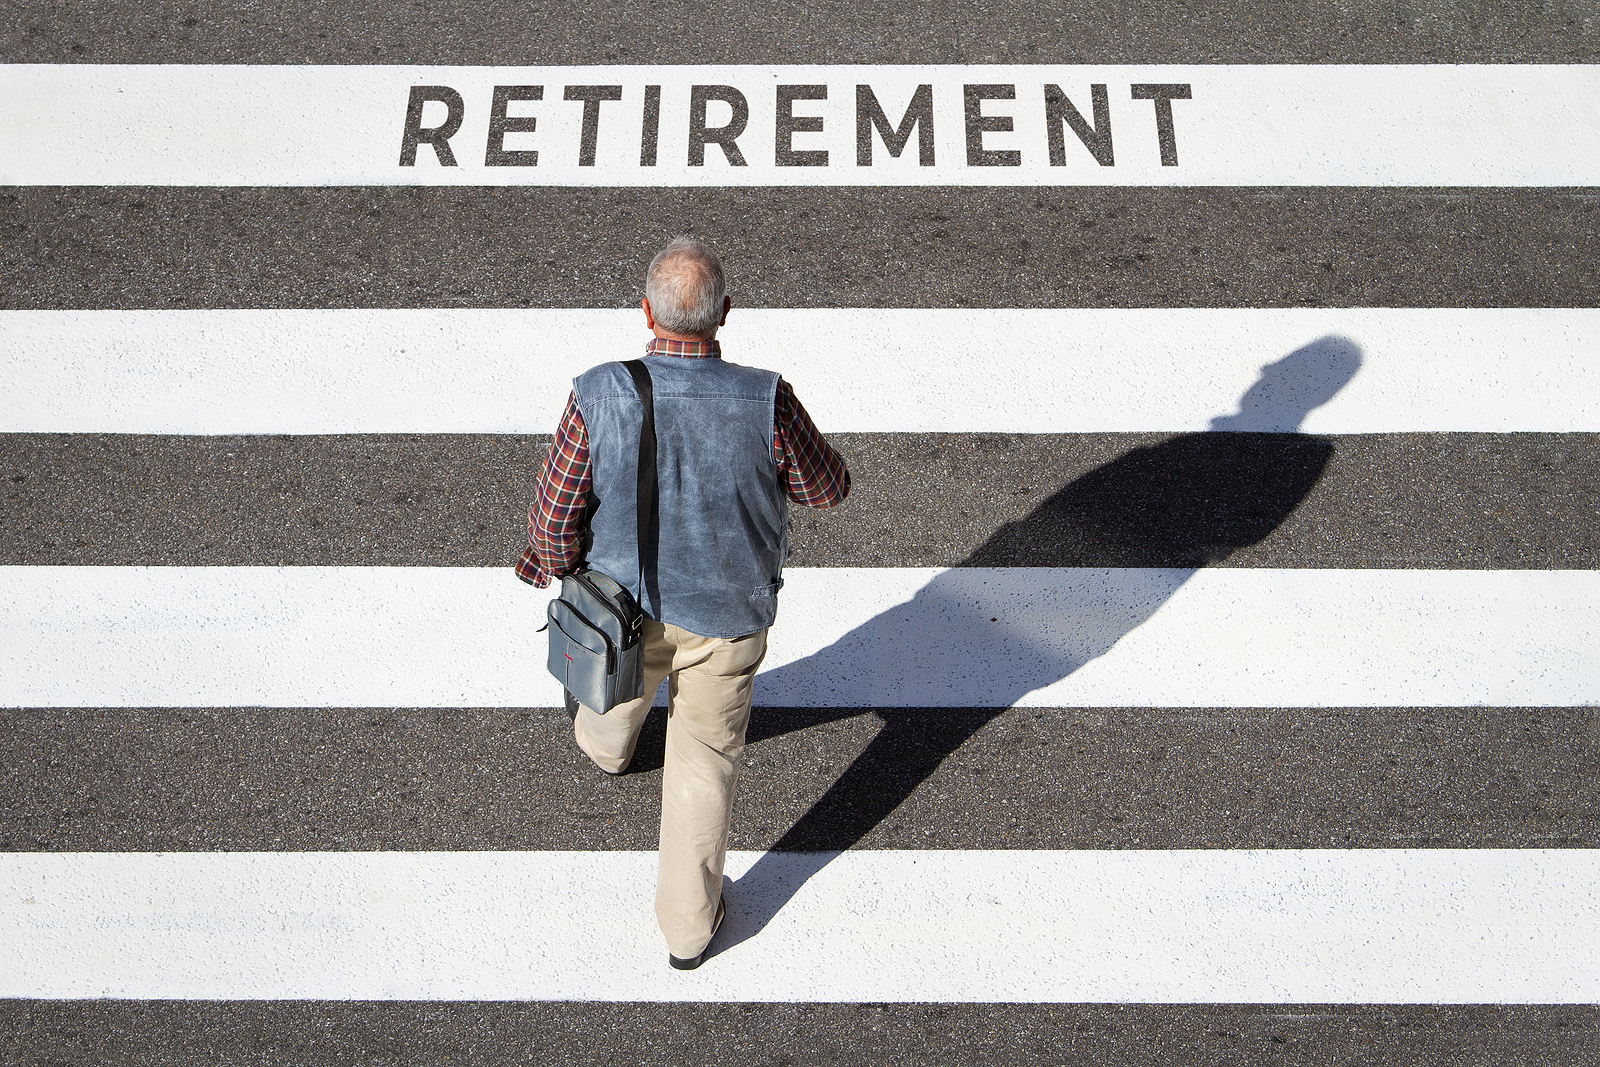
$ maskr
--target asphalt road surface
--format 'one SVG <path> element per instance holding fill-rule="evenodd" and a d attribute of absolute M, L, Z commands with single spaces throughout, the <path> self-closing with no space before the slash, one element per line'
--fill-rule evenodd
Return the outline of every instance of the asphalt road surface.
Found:
<path fill-rule="evenodd" d="M 225 309 L 626 308 L 636 303 L 642 266 L 667 237 L 692 230 L 725 254 L 737 307 L 875 309 L 1469 308 L 1594 309 L 1600 289 L 1600 192 L 1593 187 L 756 187 L 752 188 L 218 187 L 95 184 L 0 187 L 0 375 L 24 376 L 3 338 L 13 313 Z M 1423 707 L 757 707 L 731 847 L 761 853 L 1191 850 L 1591 850 L 1600 845 L 1600 676 L 1559 707 L 1484 700 Z M 792 568 L 1108 568 L 1592 572 L 1600 552 L 1600 423 L 1525 431 L 1198 434 L 1193 432 L 846 432 L 829 435 L 851 461 L 856 488 L 844 509 L 794 515 Z M 1007 1064 L 1579 1064 L 1600 1061 L 1600 1012 L 1593 1003 L 1434 1003 L 1401 995 L 1255 1002 L 1029 1003 L 955 997 L 835 1003 L 822 982 L 792 1000 L 325 998 L 39 992 L 1 950 L 0 1062 L 21 1064 L 984 1063 Z M 48 5 L 0 3 L 0 64 L 109 64 L 1593 64 L 1600 53 L 1600 3 L 1545 3 L 945 3 L 375 4 Z M 629 774 L 607 779 L 576 752 L 561 708 L 193 706 L 4 706 L 0 721 L 0 848 L 18 865 L 54 853 L 646 852 L 654 848 L 664 724 L 652 719 Z M 24 432 L 0 422 L 0 568 L 509 567 L 521 544 L 540 434 Z M 8 918 L 13 962 L 49 938 Z M 945 915 L 894 916 L 937 944 Z M 1566 935 L 1596 945 L 1592 908 Z M 4 893 L 20 898 L 28 868 L 16 865 Z"/>

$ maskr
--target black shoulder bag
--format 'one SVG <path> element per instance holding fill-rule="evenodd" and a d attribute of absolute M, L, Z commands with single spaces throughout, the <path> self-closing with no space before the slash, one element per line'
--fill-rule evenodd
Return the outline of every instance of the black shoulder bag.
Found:
<path fill-rule="evenodd" d="M 642 634 L 645 614 L 627 589 L 602 572 L 585 567 L 563 578 L 560 595 L 549 603 L 546 616 L 549 633 L 548 669 L 577 701 L 602 715 L 617 705 L 643 697 L 644 680 Z M 652 383 L 647 367 L 640 359 L 623 363 L 632 377 L 644 408 L 640 435 L 637 482 L 637 538 L 641 590 L 646 579 L 646 544 L 654 545 L 655 530 L 652 518 L 656 508 L 656 444 Z"/>

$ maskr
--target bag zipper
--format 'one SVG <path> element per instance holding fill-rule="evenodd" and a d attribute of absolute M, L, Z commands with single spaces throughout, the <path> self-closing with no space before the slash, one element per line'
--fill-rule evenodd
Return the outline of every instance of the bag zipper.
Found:
<path fill-rule="evenodd" d="M 561 604 L 574 614 L 578 620 L 594 632 L 600 635 L 606 646 L 606 670 L 607 676 L 617 674 L 616 651 L 614 644 L 606 634 L 570 602 L 558 597 L 552 604 Z M 557 621 L 557 629 L 562 629 Z"/>
<path fill-rule="evenodd" d="M 616 619 L 625 636 L 622 648 L 626 650 L 636 644 L 642 625 L 642 611 L 640 621 L 632 626 L 621 611 L 601 589 L 583 573 L 574 572 L 571 576 L 588 590 Z"/>

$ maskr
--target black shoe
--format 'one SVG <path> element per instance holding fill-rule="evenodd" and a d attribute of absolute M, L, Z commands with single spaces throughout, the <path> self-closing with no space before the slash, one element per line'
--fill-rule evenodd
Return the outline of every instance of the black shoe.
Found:
<path fill-rule="evenodd" d="M 669 963 L 672 968 L 680 970 L 692 970 L 698 968 L 704 960 L 725 914 L 724 902 L 719 899 L 717 911 L 714 921 L 711 938 L 701 953 L 691 958 L 680 958 L 669 953 Z"/>

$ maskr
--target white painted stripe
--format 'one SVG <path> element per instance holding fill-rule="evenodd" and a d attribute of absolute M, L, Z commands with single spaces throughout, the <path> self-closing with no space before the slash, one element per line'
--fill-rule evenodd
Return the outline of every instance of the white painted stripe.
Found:
<path fill-rule="evenodd" d="M 957 569 L 791 569 L 756 699 L 769 706 L 1327 706 L 1588 705 L 1600 700 L 1600 571 L 1536 571 Z M 509 568 L 216 568 L 0 567 L 0 706 L 556 706 L 561 697 L 544 670 L 543 606 L 548 595 L 518 584 Z"/>
<path fill-rule="evenodd" d="M 735 309 L 722 335 L 729 359 L 781 369 L 826 432 L 1088 432 L 1205 430 L 1221 419 L 1234 428 L 1324 433 L 1600 431 L 1600 309 L 1224 309 L 1079 310 Z M 638 310 L 216 310 L 208 311 L 0 311 L 0 430 L 14 432 L 234 433 L 549 432 L 562 409 L 572 377 L 597 362 L 639 354 L 648 335 Z"/>
<path fill-rule="evenodd" d="M 694 974 L 669 970 L 653 916 L 654 853 L 374 853 L 16 854 L 0 856 L 0 997 L 95 998 L 950 1002 L 1589 1003 L 1600 999 L 1600 854 L 1592 850 L 1426 850 L 990 852 L 856 851 L 835 856 L 730 854 L 729 916 L 718 944 L 729 945 Z"/>
<path fill-rule="evenodd" d="M 196 66 L 0 65 L 0 184 L 289 186 L 411 184 L 657 186 L 798 185 L 1127 185 L 1582 186 L 1600 185 L 1600 67 L 1575 65 L 1261 66 L 732 66 L 614 67 Z M 933 86 L 935 165 L 921 166 L 915 136 L 897 159 L 875 138 L 872 165 L 857 164 L 855 87 L 870 84 L 892 123 L 898 122 L 920 83 Z M 746 165 L 731 165 L 717 145 L 708 146 L 703 166 L 688 165 L 691 85 L 732 85 L 748 100 L 748 126 L 736 142 Z M 440 85 L 460 92 L 463 124 L 450 143 L 457 166 L 444 166 L 425 143 L 412 167 L 399 162 L 411 87 Z M 1051 166 L 1044 85 L 1058 85 L 1087 120 L 1093 118 L 1090 86 L 1105 84 L 1114 164 L 1102 167 L 1069 129 L 1061 165 Z M 492 99 L 495 85 L 540 85 L 543 99 L 509 104 L 507 115 L 535 118 L 536 130 L 506 134 L 503 148 L 539 152 L 534 166 L 485 166 Z M 826 166 L 777 166 L 776 87 L 781 84 L 826 85 L 827 99 L 798 101 L 792 114 L 822 119 L 821 131 L 795 133 L 793 150 L 828 152 Z M 969 164 L 964 85 L 1012 85 L 1016 99 L 981 102 L 982 117 L 1012 121 L 982 135 L 981 150 L 1020 152 L 1016 166 Z M 579 165 L 583 104 L 562 98 L 568 85 L 618 85 L 623 97 L 600 108 L 594 166 Z M 1134 84 L 1186 84 L 1193 98 L 1170 103 L 1177 165 L 1162 165 L 1155 103 L 1134 98 Z M 661 85 L 657 165 L 641 166 L 641 128 L 647 85 Z M 442 126 L 448 109 L 441 101 L 423 109 L 421 125 Z M 732 106 L 715 102 L 705 118 L 713 128 L 730 122 Z"/>

